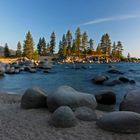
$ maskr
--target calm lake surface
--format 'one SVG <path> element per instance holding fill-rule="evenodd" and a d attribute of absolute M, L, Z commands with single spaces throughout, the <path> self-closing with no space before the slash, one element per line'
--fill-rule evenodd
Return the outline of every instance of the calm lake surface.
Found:
<path fill-rule="evenodd" d="M 5 75 L 5 77 L 1 77 L 0 80 L 0 91 L 16 92 L 20 94 L 21 94 L 28 88 L 34 86 L 38 86 L 44 89 L 49 93 L 51 94 L 51 92 L 55 91 L 59 86 L 63 85 L 67 85 L 71 86 L 77 90 L 88 93 L 94 94 L 101 90 L 112 90 L 116 93 L 117 99 L 117 104 L 118 106 L 123 97 L 125 93 L 126 93 L 131 90 L 138 89 L 140 89 L 140 64 L 136 63 L 119 63 L 117 64 L 112 64 L 110 65 L 114 66 L 124 73 L 124 76 L 126 76 L 131 79 L 134 79 L 136 82 L 136 84 L 124 84 L 118 85 L 111 87 L 100 85 L 96 85 L 91 82 L 91 79 L 98 74 L 104 74 L 108 75 L 111 79 L 117 79 L 117 78 L 122 75 L 112 74 L 108 74 L 106 70 L 110 70 L 108 66 L 111 64 L 82 64 L 83 68 L 81 69 L 72 69 L 73 65 L 69 64 L 57 65 L 56 64 L 51 71 L 52 72 L 47 74 L 42 71 L 38 71 L 37 73 L 33 73 L 21 72 L 20 74 L 12 75 Z"/>

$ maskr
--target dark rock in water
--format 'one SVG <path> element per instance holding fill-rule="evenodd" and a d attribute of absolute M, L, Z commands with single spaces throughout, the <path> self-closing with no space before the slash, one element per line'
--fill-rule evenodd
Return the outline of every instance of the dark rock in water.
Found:
<path fill-rule="evenodd" d="M 7 69 L 5 73 L 8 74 L 15 74 L 15 68 L 13 67 L 9 67 L 11 68 Z"/>
<path fill-rule="evenodd" d="M 96 84 L 102 84 L 109 79 L 107 76 L 102 75 L 98 75 L 93 79 L 91 80 Z"/>
<path fill-rule="evenodd" d="M 77 118 L 84 121 L 93 121 L 97 120 L 97 117 L 95 112 L 91 109 L 87 107 L 79 107 L 77 108 L 76 108 L 74 113 Z"/>
<path fill-rule="evenodd" d="M 63 86 L 59 87 L 54 93 L 48 95 L 47 99 L 47 103 L 49 111 L 53 112 L 54 111 L 59 107 L 62 106 L 68 106 L 72 108 L 74 108 L 84 106 L 94 109 L 95 109 L 97 105 L 96 100 L 94 96 L 94 95 L 89 94 L 76 91 L 76 90 L 71 87 L 67 86 Z"/>
<path fill-rule="evenodd" d="M 124 73 L 118 70 L 113 68 L 114 69 L 109 70 L 108 73 L 117 74 L 124 74 Z"/>
<path fill-rule="evenodd" d="M 131 84 L 135 84 L 137 82 L 134 80 L 129 80 L 130 85 Z"/>
<path fill-rule="evenodd" d="M 47 106 L 46 103 L 47 95 L 45 94 L 46 92 L 41 89 L 37 87 L 35 87 L 27 89 L 22 97 L 21 102 L 21 107 L 25 109 L 38 108 L 42 108 Z"/>
<path fill-rule="evenodd" d="M 122 84 L 123 83 L 119 80 L 113 80 L 111 81 L 106 81 L 104 84 L 104 85 L 109 86 L 113 86 Z"/>
<path fill-rule="evenodd" d="M 42 72 L 47 73 L 51 73 L 49 70 L 45 70 Z"/>
<path fill-rule="evenodd" d="M 112 68 L 116 69 L 115 68 L 115 66 L 110 65 L 107 67 Z"/>
<path fill-rule="evenodd" d="M 105 115 L 99 119 L 96 123 L 99 127 L 105 130 L 121 133 L 140 133 L 140 115 L 139 113 L 124 111 L 119 111 L 121 112 L 117 111 L 119 112 L 112 112 L 106 115 Z"/>
<path fill-rule="evenodd" d="M 129 81 L 130 80 L 126 77 L 124 76 L 120 76 L 122 77 L 119 77 L 119 80 L 124 83 L 128 83 Z"/>
<path fill-rule="evenodd" d="M 59 127 L 66 128 L 75 126 L 77 123 L 76 117 L 75 116 L 72 110 L 67 106 L 62 106 L 57 109 L 55 111 L 52 115 L 52 119 L 51 122 L 55 127 Z"/>
<path fill-rule="evenodd" d="M 0 76 L 4 76 L 5 70 L 3 66 L 0 66 Z"/>
<path fill-rule="evenodd" d="M 36 69 L 32 68 L 30 68 L 29 72 L 32 73 L 36 73 Z"/>
<path fill-rule="evenodd" d="M 140 91 L 138 91 L 134 90 L 136 91 L 131 91 L 125 95 L 123 100 L 120 105 L 120 110 L 123 111 L 131 111 L 135 112 L 140 113 Z"/>
<path fill-rule="evenodd" d="M 95 95 L 95 96 L 97 103 L 108 105 L 111 105 L 116 104 L 116 96 L 114 92 L 112 91 L 102 90 L 104 91 L 101 91 Z"/>

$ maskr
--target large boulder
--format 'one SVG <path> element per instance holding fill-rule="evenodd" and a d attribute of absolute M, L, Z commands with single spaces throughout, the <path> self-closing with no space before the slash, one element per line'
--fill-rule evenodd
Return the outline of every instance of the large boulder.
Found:
<path fill-rule="evenodd" d="M 97 77 L 96 75 L 94 79 L 91 80 L 96 84 L 102 84 L 109 79 L 107 76 L 103 75 L 97 75 Z"/>
<path fill-rule="evenodd" d="M 124 111 L 118 111 L 116 112 L 112 112 L 108 114 L 105 115 L 99 119 L 96 123 L 99 127 L 105 130 L 121 133 L 140 133 L 140 115 L 139 113 Z"/>
<path fill-rule="evenodd" d="M 91 109 L 87 107 L 80 107 L 76 108 L 74 112 L 76 117 L 81 120 L 86 121 L 93 121 L 97 120 L 97 116 L 95 112 Z"/>
<path fill-rule="evenodd" d="M 75 126 L 77 123 L 76 117 L 75 116 L 73 112 L 70 107 L 66 106 L 62 106 L 60 107 L 56 110 L 55 111 L 52 115 L 51 123 L 56 127 L 61 127 L 66 128 Z"/>
<path fill-rule="evenodd" d="M 63 106 L 68 106 L 72 108 L 74 108 L 84 106 L 94 109 L 95 109 L 97 105 L 96 100 L 94 96 L 94 95 L 89 94 L 76 91 L 76 90 L 71 87 L 67 86 L 62 86 L 58 88 L 53 94 L 49 94 L 47 100 L 48 109 L 52 112 L 58 108 L 58 107 Z"/>
<path fill-rule="evenodd" d="M 124 73 L 115 68 L 113 68 L 109 70 L 108 69 L 108 73 L 115 74 L 124 74 Z"/>
<path fill-rule="evenodd" d="M 125 95 L 123 100 L 120 105 L 120 110 L 123 111 L 131 111 L 140 113 L 140 91 L 134 90 L 136 91 L 131 91 Z"/>
<path fill-rule="evenodd" d="M 37 87 L 32 87 L 34 88 L 30 88 L 26 90 L 22 97 L 21 102 L 21 107 L 25 109 L 38 108 L 42 108 L 47 106 L 46 103 L 47 96 L 45 91 Z"/>
<path fill-rule="evenodd" d="M 106 90 L 101 90 L 103 91 L 98 91 L 100 92 L 96 93 L 95 97 L 97 102 L 100 104 L 108 105 L 112 105 L 116 103 L 116 96 L 114 92 L 109 90 L 110 91 Z"/>

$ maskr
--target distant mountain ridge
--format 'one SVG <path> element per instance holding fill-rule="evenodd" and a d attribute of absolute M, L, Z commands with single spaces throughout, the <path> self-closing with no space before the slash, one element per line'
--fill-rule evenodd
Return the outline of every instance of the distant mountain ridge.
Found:
<path fill-rule="evenodd" d="M 4 47 L 0 46 L 0 56 L 4 56 Z M 11 49 L 10 50 L 10 55 L 15 55 L 16 53 L 16 51 Z"/>

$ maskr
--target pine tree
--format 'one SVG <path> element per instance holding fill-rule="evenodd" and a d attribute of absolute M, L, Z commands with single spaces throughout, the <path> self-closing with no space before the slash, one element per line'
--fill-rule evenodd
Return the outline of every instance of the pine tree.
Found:
<path fill-rule="evenodd" d="M 53 31 L 51 35 L 50 48 L 50 53 L 53 54 L 54 54 L 56 42 L 55 43 L 56 36 L 54 32 Z"/>
<path fill-rule="evenodd" d="M 82 48 L 83 50 L 87 50 L 88 37 L 86 32 L 85 31 L 82 35 Z"/>
<path fill-rule="evenodd" d="M 38 53 L 41 57 L 42 53 L 42 40 L 43 39 L 39 38 L 39 41 L 37 46 L 38 52 Z"/>
<path fill-rule="evenodd" d="M 94 44 L 93 39 L 90 39 L 89 42 L 89 50 L 94 50 L 94 46 L 93 48 Z"/>
<path fill-rule="evenodd" d="M 4 49 L 4 55 L 5 57 L 9 57 L 10 55 L 10 51 L 7 43 L 6 42 Z"/>
<path fill-rule="evenodd" d="M 107 54 L 110 55 L 111 48 L 111 44 L 110 35 L 109 37 L 108 33 L 107 33 L 103 35 L 101 39 L 101 50 L 103 54 Z"/>
<path fill-rule="evenodd" d="M 76 55 L 76 44 L 74 39 L 73 42 L 71 52 L 73 55 Z"/>
<path fill-rule="evenodd" d="M 44 36 L 43 38 L 40 38 L 37 46 L 38 52 L 40 56 L 46 56 L 47 52 L 46 43 Z"/>
<path fill-rule="evenodd" d="M 29 31 L 26 36 L 26 40 L 24 42 L 23 51 L 23 55 L 29 59 L 32 59 L 33 58 L 34 48 L 34 44 L 33 39 L 31 35 L 30 31 Z"/>
<path fill-rule="evenodd" d="M 121 41 L 118 41 L 117 44 L 116 49 L 117 47 L 117 57 L 120 59 L 122 56 L 123 47 Z"/>
<path fill-rule="evenodd" d="M 33 55 L 33 60 L 38 61 L 39 57 L 38 50 L 36 50 L 38 49 L 34 50 Z"/>
<path fill-rule="evenodd" d="M 46 56 L 47 52 L 46 43 L 44 36 L 42 39 L 42 56 Z"/>
<path fill-rule="evenodd" d="M 66 36 L 67 44 L 68 48 L 71 48 L 72 44 L 72 35 L 70 31 L 71 30 L 68 30 Z"/>
<path fill-rule="evenodd" d="M 75 41 L 76 49 L 76 53 L 79 57 L 80 56 L 81 42 L 81 32 L 79 27 L 78 27 L 75 34 L 76 36 Z"/>
<path fill-rule="evenodd" d="M 64 34 L 62 38 L 62 53 L 63 57 L 66 57 L 67 53 L 67 42 L 65 34 Z"/>
<path fill-rule="evenodd" d="M 17 45 L 17 49 L 16 54 L 17 57 L 21 57 L 22 55 L 21 47 L 22 48 L 20 41 L 19 41 Z"/>
<path fill-rule="evenodd" d="M 98 44 L 97 49 L 96 47 L 96 52 L 97 54 L 101 54 L 101 44 Z"/>

